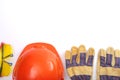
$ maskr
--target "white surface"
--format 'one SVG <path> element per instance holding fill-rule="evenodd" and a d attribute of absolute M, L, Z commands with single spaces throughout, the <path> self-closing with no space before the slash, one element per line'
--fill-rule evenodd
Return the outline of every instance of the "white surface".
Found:
<path fill-rule="evenodd" d="M 101 47 L 105 49 L 109 46 L 113 46 L 116 50 L 116 48 L 120 49 L 120 1 L 114 0 L 98 0 L 100 1 L 94 0 L 95 1 L 87 0 L 80 0 L 82 1 L 76 0 L 58 0 L 60 1 L 54 0 L 4 0 L 0 0 L 0 42 L 4 42 L 9 43 L 13 46 L 14 50 L 14 63 L 16 62 L 17 58 L 24 47 L 28 44 L 34 42 L 44 42 L 49 43 L 55 46 L 60 55 L 64 65 L 65 65 L 64 57 L 64 53 L 66 49 L 70 49 L 73 45 L 79 46 L 80 44 L 84 44 L 87 48 L 87 49 L 92 46 L 96 49 L 96 55 L 98 51 Z M 0 78 L 0 80 L 12 80 L 11 76 L 7 77 Z M 69 80 L 69 78 L 65 70 L 65 80 Z M 95 80 L 95 71 L 96 69 L 94 65 L 94 76 L 93 74 L 94 79 L 92 80 Z M 96 60 L 95 58 L 95 62 L 96 64 Z"/>

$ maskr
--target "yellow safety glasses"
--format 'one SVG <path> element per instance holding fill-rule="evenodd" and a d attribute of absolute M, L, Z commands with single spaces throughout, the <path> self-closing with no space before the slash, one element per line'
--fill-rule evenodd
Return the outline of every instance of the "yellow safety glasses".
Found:
<path fill-rule="evenodd" d="M 11 73 L 11 69 L 12 63 L 9 62 L 11 57 L 13 57 L 13 52 L 12 48 L 10 44 L 1 43 L 0 48 L 0 77 L 7 76 Z"/>

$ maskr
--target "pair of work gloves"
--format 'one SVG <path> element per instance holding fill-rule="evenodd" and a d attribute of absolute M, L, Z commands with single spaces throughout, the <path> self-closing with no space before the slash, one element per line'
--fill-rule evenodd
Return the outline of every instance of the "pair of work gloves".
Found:
<path fill-rule="evenodd" d="M 65 56 L 66 64 L 67 72 L 69 76 L 71 79 L 72 80 L 93 80 L 92 73 L 93 75 L 93 64 L 95 52 L 94 48 L 89 48 L 87 51 L 84 45 L 80 45 L 79 48 L 75 47 L 75 46 L 70 49 L 72 50 L 68 50 L 65 52 Z M 96 76 L 97 76 L 96 80 L 120 80 L 120 50 L 115 50 L 111 47 L 107 48 L 107 50 L 101 49 L 99 50 L 97 62 L 97 69 Z"/>

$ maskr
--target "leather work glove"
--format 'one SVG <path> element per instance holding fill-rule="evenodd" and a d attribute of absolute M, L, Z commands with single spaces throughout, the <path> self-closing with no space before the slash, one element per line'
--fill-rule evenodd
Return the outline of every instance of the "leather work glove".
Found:
<path fill-rule="evenodd" d="M 65 55 L 66 65 L 67 70 L 68 74 L 71 79 L 72 80 L 92 80 L 93 65 L 94 53 L 94 49 L 93 48 L 89 48 L 89 50 L 87 51 L 84 45 L 80 45 L 78 49 L 77 47 L 73 47 L 72 46 L 71 51 L 66 51 Z"/>
<path fill-rule="evenodd" d="M 99 54 L 98 52 L 98 56 L 97 71 L 97 80 L 120 80 L 120 50 L 115 50 L 111 47 L 110 47 L 105 51 L 104 49 L 100 49 Z"/>

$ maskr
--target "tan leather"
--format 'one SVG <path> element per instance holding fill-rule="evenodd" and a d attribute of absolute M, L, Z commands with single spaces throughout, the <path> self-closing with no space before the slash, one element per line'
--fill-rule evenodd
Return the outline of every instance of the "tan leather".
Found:
<path fill-rule="evenodd" d="M 120 57 L 120 50 L 116 49 L 118 50 L 114 50 L 112 47 L 108 47 L 110 48 L 107 48 L 106 52 L 104 49 L 100 49 L 98 55 L 97 69 L 97 80 L 100 80 L 100 75 L 114 76 L 117 76 L 115 77 L 120 76 L 120 68 L 116 68 L 114 67 L 115 63 L 115 57 Z M 106 60 L 106 53 L 107 54 L 113 55 L 112 56 L 112 63 L 111 61 L 112 66 L 110 67 L 104 67 L 100 66 L 100 56 L 101 56 L 105 57 Z"/>
<path fill-rule="evenodd" d="M 73 68 L 75 75 L 92 75 L 92 67 L 86 66 L 79 66 L 77 67 L 73 67 Z"/>
<path fill-rule="evenodd" d="M 67 50 L 65 54 L 65 59 L 72 61 L 70 60 L 72 60 L 72 56 L 77 55 L 76 59 L 76 63 L 79 64 L 80 62 L 80 55 L 81 53 L 85 53 L 86 55 L 86 63 L 87 61 L 89 56 L 93 55 L 94 57 L 94 49 L 93 48 L 89 48 L 89 50 L 87 51 L 84 45 L 80 45 L 79 48 L 75 47 L 75 46 L 71 48 L 71 51 L 69 51 Z M 74 66 L 67 68 L 68 75 L 71 77 L 73 76 L 82 75 L 90 75 L 92 77 L 93 68 L 94 67 L 90 66 L 84 65 L 86 66 Z M 90 79 L 92 80 L 92 78 Z"/>

